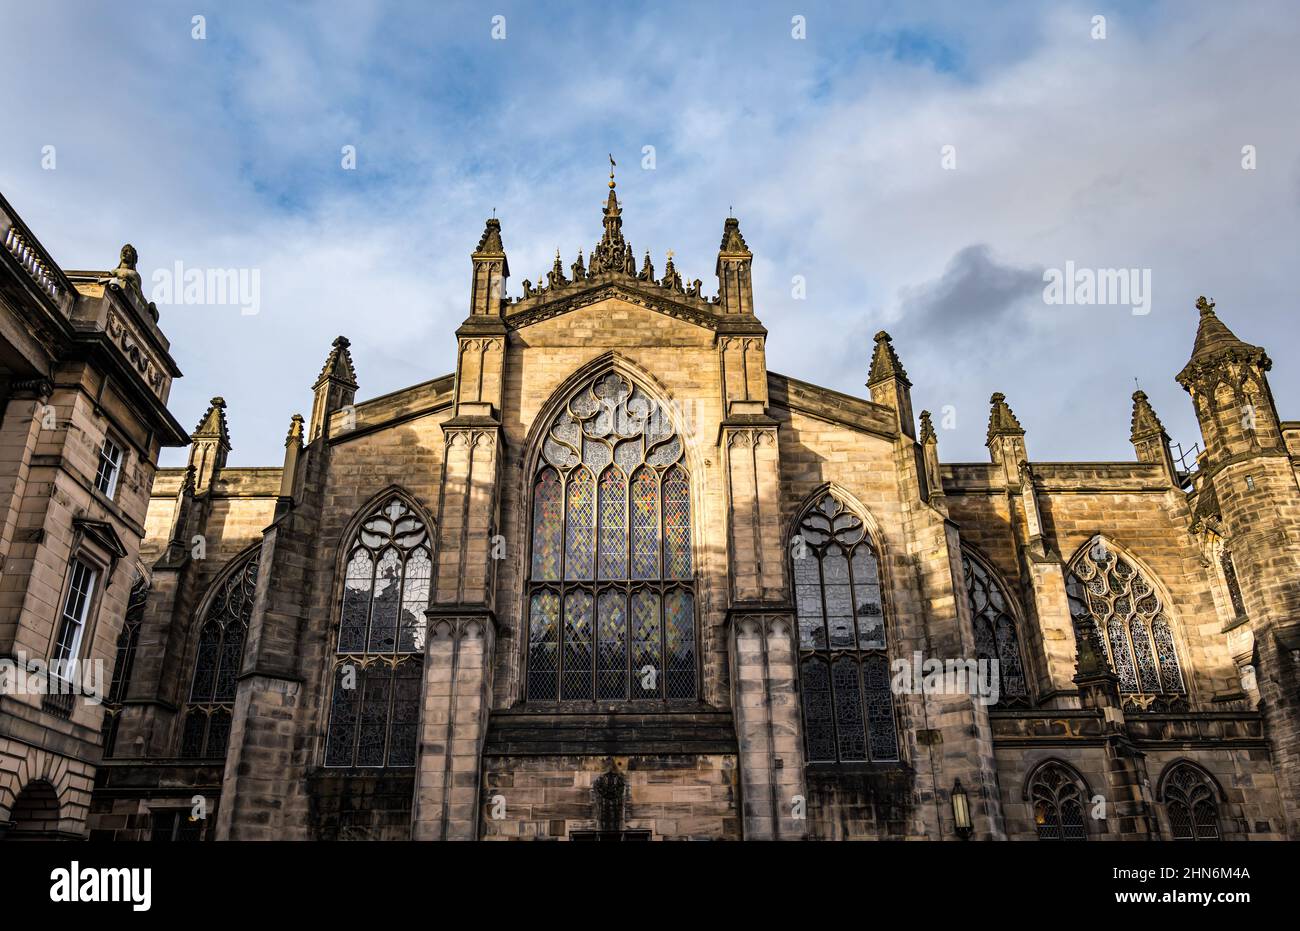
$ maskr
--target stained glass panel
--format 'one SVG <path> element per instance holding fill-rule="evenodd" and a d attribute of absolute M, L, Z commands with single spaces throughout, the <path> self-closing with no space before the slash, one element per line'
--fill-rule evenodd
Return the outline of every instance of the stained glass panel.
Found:
<path fill-rule="evenodd" d="M 997 663 L 998 679 L 998 707 L 1027 702 L 1028 690 L 1014 618 L 1009 613 L 1008 596 L 989 570 L 981 563 L 963 551 L 962 556 L 963 571 L 972 619 L 977 660 Z"/>
<path fill-rule="evenodd" d="M 836 760 L 836 749 L 833 720 L 834 714 L 828 661 L 816 656 L 802 660 L 800 670 L 806 744 L 809 762 L 826 762 Z"/>
<path fill-rule="evenodd" d="M 693 576 L 689 476 L 681 461 L 685 450 L 667 411 L 618 372 L 605 372 L 579 389 L 556 414 L 545 434 L 534 488 L 526 695 L 532 701 L 691 700 L 698 692 L 695 599 L 689 581 Z M 678 582 L 668 595 L 666 580 Z"/>

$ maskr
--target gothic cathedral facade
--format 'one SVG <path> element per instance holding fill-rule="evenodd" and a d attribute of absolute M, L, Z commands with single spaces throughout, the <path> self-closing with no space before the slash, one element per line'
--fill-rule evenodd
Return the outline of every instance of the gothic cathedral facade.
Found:
<path fill-rule="evenodd" d="M 100 604 L 93 645 L 115 670 L 103 705 L 75 710 L 82 740 L 58 743 L 77 764 L 36 764 L 39 732 L 72 726 L 36 702 L 0 696 L 0 822 L 15 836 L 38 831 L 33 805 L 56 811 L 63 833 L 101 839 L 1044 839 L 1300 839 L 1300 422 L 1282 421 L 1268 386 L 1266 352 L 1235 337 L 1204 298 L 1190 362 L 1177 377 L 1194 404 L 1206 445 L 1197 463 L 1180 462 L 1144 393 L 1133 394 L 1132 462 L 1035 462 L 1006 397 L 992 396 L 985 463 L 944 463 L 930 413 L 913 414 L 907 373 L 886 332 L 877 333 L 861 398 L 769 371 L 751 284 L 751 253 L 734 217 L 723 224 L 716 297 L 632 252 L 611 175 L 600 243 L 511 298 L 500 222 L 489 219 L 475 251 L 455 373 L 362 401 L 347 339 L 337 338 L 316 381 L 309 417 L 291 417 L 282 465 L 233 468 L 225 402 L 216 397 L 191 436 L 187 467 L 158 470 L 137 522 L 119 531 L 122 568 Z M 5 601 L 0 654 L 13 655 L 15 638 L 52 657 L 60 638 Z M 14 380 L 7 396 L 5 435 L 33 403 Z M 174 444 L 154 404 L 152 443 Z M 103 549 L 105 532 L 85 524 L 85 548 Z M 57 586 L 77 586 L 63 551 Z M 32 780 L 55 790 L 27 799 Z"/>

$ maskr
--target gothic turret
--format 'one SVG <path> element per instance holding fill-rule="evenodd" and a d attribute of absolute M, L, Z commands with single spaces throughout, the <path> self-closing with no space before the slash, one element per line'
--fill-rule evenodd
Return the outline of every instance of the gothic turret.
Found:
<path fill-rule="evenodd" d="M 901 433 L 912 438 L 916 436 L 910 396 L 911 383 L 892 345 L 892 340 L 888 333 L 882 330 L 874 338 L 875 343 L 867 385 L 870 391 L 872 401 L 893 409 L 898 417 L 898 426 Z"/>
<path fill-rule="evenodd" d="M 209 490 L 216 476 L 225 466 L 228 454 L 231 449 L 225 411 L 226 403 L 222 397 L 214 397 L 191 437 L 188 464 L 195 472 L 194 479 L 196 490 L 201 493 Z"/>
<path fill-rule="evenodd" d="M 1019 483 L 1019 463 L 1028 459 L 1027 455 L 1024 430 L 1006 401 L 1005 395 L 997 391 L 990 398 L 991 407 L 986 440 L 986 445 L 990 451 L 992 463 L 1003 466 L 1009 483 Z"/>
<path fill-rule="evenodd" d="M 1163 425 L 1150 404 L 1147 395 L 1139 389 L 1132 394 L 1133 406 L 1131 421 L 1130 439 L 1135 449 L 1138 461 L 1157 464 L 1163 468 L 1171 484 L 1177 485 L 1178 475 L 1170 449 L 1170 441 Z"/>
<path fill-rule="evenodd" d="M 1191 395 L 1202 434 L 1208 463 L 1217 463 L 1254 452 L 1279 448 L 1282 444 L 1276 408 L 1265 374 L 1273 366 L 1264 349 L 1242 341 L 1216 316 L 1214 303 L 1201 296 L 1197 302 L 1200 318 L 1192 357 L 1177 377 L 1178 383 Z"/>
<path fill-rule="evenodd" d="M 505 293 L 506 283 L 510 273 L 501 237 L 500 221 L 494 217 L 487 220 L 484 232 L 476 249 L 471 256 L 473 267 L 473 281 L 471 291 L 471 317 L 499 316 Z"/>
<path fill-rule="evenodd" d="M 332 412 L 353 404 L 358 386 L 349 349 L 350 343 L 344 336 L 339 336 L 333 342 L 331 351 L 313 388 L 314 398 L 309 431 L 309 442 L 315 441 L 318 437 L 327 432 L 329 417 Z"/>
<path fill-rule="evenodd" d="M 723 234 L 716 266 L 716 272 L 719 282 L 718 304 L 724 314 L 753 314 L 753 299 L 751 275 L 752 256 L 742 235 L 737 218 L 729 217 L 725 220 Z"/>

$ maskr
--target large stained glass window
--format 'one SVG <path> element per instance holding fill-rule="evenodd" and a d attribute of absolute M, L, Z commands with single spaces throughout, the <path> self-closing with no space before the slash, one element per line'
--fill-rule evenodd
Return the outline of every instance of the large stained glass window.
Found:
<path fill-rule="evenodd" d="M 1165 710 L 1186 708 L 1186 689 L 1170 623 L 1158 592 L 1132 563 L 1113 550 L 1100 535 L 1080 551 L 1071 566 L 1067 581 L 1067 593 L 1077 633 L 1086 630 L 1085 625 L 1094 625 L 1105 645 L 1125 706 L 1138 710 Z"/>
<path fill-rule="evenodd" d="M 528 701 L 689 701 L 697 698 L 698 681 L 689 476 L 683 463 L 683 446 L 666 409 L 623 376 L 610 371 L 583 385 L 548 426 L 533 483 L 531 571 L 527 597 L 526 693 Z"/>
<path fill-rule="evenodd" d="M 344 568 L 344 584 L 324 764 L 333 767 L 412 767 L 415 763 L 426 620 L 432 573 L 430 534 L 425 523 L 399 494 L 391 495 L 365 519 L 350 546 Z"/>
<path fill-rule="evenodd" d="M 1214 786 L 1206 775 L 1195 766 L 1185 763 L 1177 763 L 1165 778 L 1163 789 L 1166 808 L 1174 840 L 1219 840 L 1218 811 Z"/>
<path fill-rule="evenodd" d="M 860 518 L 829 492 L 808 509 L 799 522 L 790 548 L 799 632 L 800 676 L 807 761 L 811 763 L 893 761 L 899 758 L 884 617 L 879 560 Z"/>
<path fill-rule="evenodd" d="M 963 550 L 962 563 L 973 626 L 977 661 L 998 663 L 999 698 L 995 707 L 1003 708 L 1028 705 L 1029 695 L 1016 625 L 1007 592 L 988 567 Z"/>
<path fill-rule="evenodd" d="M 217 759 L 225 756 L 231 725 L 231 720 L 243 650 L 253 607 L 259 563 L 260 548 L 243 556 L 223 577 L 208 603 L 200 629 L 190 693 L 182 730 L 180 756 L 184 758 Z"/>

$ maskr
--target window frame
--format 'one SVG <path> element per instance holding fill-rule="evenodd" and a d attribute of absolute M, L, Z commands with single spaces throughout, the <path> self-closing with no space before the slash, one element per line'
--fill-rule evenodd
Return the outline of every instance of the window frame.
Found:
<path fill-rule="evenodd" d="M 127 450 L 125 444 L 118 441 L 110 433 L 106 433 L 98 449 L 95 477 L 93 483 L 96 490 L 110 500 L 115 500 L 126 461 Z M 104 466 L 106 462 L 111 466 L 111 471 L 107 475 L 107 481 L 102 484 L 101 480 L 104 476 Z M 116 461 L 105 454 L 108 446 L 117 451 Z M 107 487 L 102 486 L 107 483 Z"/>
<path fill-rule="evenodd" d="M 49 667 L 50 674 L 65 682 L 77 683 L 80 664 L 88 642 L 93 643 L 93 625 L 106 583 L 100 584 L 109 576 L 106 568 L 97 560 L 89 556 L 84 549 L 77 549 L 69 558 L 59 602 L 60 608 L 52 633 Z M 72 594 L 74 576 L 78 567 L 83 568 L 90 573 L 90 588 L 82 605 L 80 618 L 73 619 L 77 626 L 73 640 L 67 649 L 67 655 L 63 655 L 64 632 L 69 623 L 68 604 Z"/>
<path fill-rule="evenodd" d="M 628 713 L 686 710 L 703 704 L 705 689 L 700 597 L 699 532 L 697 488 L 684 429 L 661 393 L 633 374 L 616 366 L 576 373 L 538 415 L 530 439 L 524 482 L 524 562 L 521 570 L 520 649 L 517 693 L 522 704 L 535 708 L 584 710 L 603 709 Z M 618 460 L 613 448 L 627 439 L 609 440 L 611 459 L 597 468 L 583 458 L 564 469 L 551 462 L 543 451 L 558 420 L 585 391 L 595 396 L 595 387 L 612 375 L 629 387 L 616 416 L 625 416 L 625 403 L 638 391 L 651 406 L 649 417 L 661 417 L 669 429 L 655 448 L 674 440 L 681 444 L 680 455 L 660 468 L 650 461 L 651 447 L 643 442 L 641 457 L 628 471 Z M 563 661 L 566 599 L 573 592 L 588 592 L 592 603 L 590 623 L 591 698 L 564 698 Z M 623 649 L 626 654 L 626 698 L 600 698 L 600 600 L 609 591 L 621 592 L 624 606 Z M 548 591 L 557 597 L 555 697 L 531 696 L 533 599 Z M 638 669 L 634 668 L 633 606 L 635 597 L 648 590 L 657 597 L 658 629 L 658 675 L 654 697 L 635 697 Z M 690 698 L 668 697 L 669 639 L 667 603 L 679 591 L 689 597 L 694 687 Z M 568 578 L 569 521 L 568 516 L 570 489 L 573 478 L 583 472 L 591 476 L 593 518 L 591 548 L 593 565 L 590 578 Z M 538 538 L 536 516 L 540 480 L 547 470 L 557 479 L 559 507 L 559 564 L 554 578 L 535 577 L 533 562 Z M 618 468 L 623 480 L 622 536 L 624 564 L 620 579 L 605 578 L 602 573 L 601 490 L 610 468 Z M 669 578 L 664 496 L 670 474 L 679 473 L 685 482 L 689 527 L 689 576 Z M 634 486 L 642 471 L 655 477 L 656 574 L 649 578 L 635 578 Z"/>
<path fill-rule="evenodd" d="M 1016 710 L 1036 707 L 1035 693 L 1037 684 L 1037 675 L 1029 660 L 1026 639 L 1022 635 L 1025 629 L 1024 614 L 1018 597 L 1014 595 L 1002 574 L 985 555 L 969 543 L 962 543 L 958 554 L 963 560 L 967 559 L 983 570 L 1007 604 L 1007 613 L 1013 623 L 1016 639 L 1016 645 L 1025 684 L 1025 694 L 1009 701 L 1003 691 L 999 680 L 999 699 L 996 704 L 989 706 L 989 710 Z M 976 616 L 969 586 L 965 584 L 965 568 L 963 564 L 963 582 L 972 616 L 972 637 L 976 632 L 974 628 Z M 1001 663 L 999 657 L 999 677 L 1001 677 Z M 996 629 L 994 634 L 996 646 Z"/>
<path fill-rule="evenodd" d="M 792 518 L 787 536 L 787 568 L 792 597 L 795 674 L 802 736 L 801 747 L 806 767 L 831 769 L 896 767 L 905 762 L 906 751 L 899 720 L 899 698 L 892 690 L 893 608 L 887 569 L 886 552 L 877 527 L 864 509 L 848 495 L 828 484 L 806 498 Z M 811 550 L 823 550 L 833 544 L 841 550 L 847 572 L 854 636 L 853 647 L 833 647 L 830 642 L 825 573 L 825 554 L 820 552 L 810 557 L 816 560 L 821 623 L 827 632 L 827 643 L 823 646 L 804 647 L 803 643 L 795 567 L 793 539 L 801 535 L 804 520 L 830 498 L 842 509 L 831 519 L 832 531 L 825 542 L 815 545 L 804 543 Z M 857 666 L 859 709 L 861 713 L 866 759 L 844 760 L 839 737 L 840 724 L 834 684 L 835 663 L 847 656 L 852 657 Z M 812 759 L 809 746 L 809 731 L 806 700 L 805 665 L 812 660 L 822 662 L 827 676 L 834 759 Z M 880 648 L 862 648 L 855 594 L 858 589 L 852 563 L 858 547 L 865 547 L 875 561 L 881 613 L 880 619 L 883 644 Z M 866 660 L 871 657 L 881 658 L 885 665 L 885 679 L 889 682 L 890 714 L 895 754 L 889 758 L 874 758 L 872 754 L 870 720 L 866 682 Z M 850 515 L 861 524 L 861 538 L 848 547 L 836 538 L 833 525 L 843 515 Z"/>

